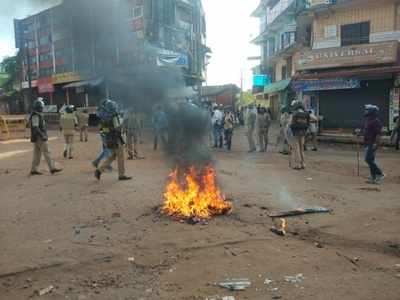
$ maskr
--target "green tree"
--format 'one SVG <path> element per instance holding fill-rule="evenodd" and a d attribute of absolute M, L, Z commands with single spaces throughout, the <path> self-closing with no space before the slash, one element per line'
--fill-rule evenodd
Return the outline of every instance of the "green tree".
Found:
<path fill-rule="evenodd" d="M 1 84 L 1 87 L 5 89 L 5 90 L 9 92 L 13 90 L 13 83 L 17 81 L 20 77 L 21 73 L 20 55 L 18 54 L 19 55 L 4 58 L 2 62 L 0 64 L 0 70 L 2 70 L 3 74 L 3 78 L 5 78 Z"/>

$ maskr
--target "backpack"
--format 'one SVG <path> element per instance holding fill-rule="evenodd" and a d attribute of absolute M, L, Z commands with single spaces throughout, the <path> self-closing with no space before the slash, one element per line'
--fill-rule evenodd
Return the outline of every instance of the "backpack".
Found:
<path fill-rule="evenodd" d="M 304 111 L 300 110 L 298 110 L 294 112 L 292 117 L 292 121 L 290 125 L 291 129 L 295 131 L 303 130 L 305 131 L 308 129 L 309 125 L 310 118 L 308 113 Z"/>

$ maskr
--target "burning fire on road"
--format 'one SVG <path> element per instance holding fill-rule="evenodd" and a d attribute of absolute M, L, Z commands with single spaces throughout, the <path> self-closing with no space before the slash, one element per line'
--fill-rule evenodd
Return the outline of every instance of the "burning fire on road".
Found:
<path fill-rule="evenodd" d="M 164 195 L 164 199 L 163 212 L 167 215 L 183 219 L 189 219 L 193 218 L 202 219 L 209 219 L 214 216 L 227 214 L 232 210 L 232 206 L 230 202 L 226 201 L 221 191 L 217 186 L 216 179 L 215 170 L 212 165 L 207 165 L 206 167 L 199 169 L 193 166 L 186 171 L 182 171 L 177 168 L 170 174 L 168 183 Z"/>

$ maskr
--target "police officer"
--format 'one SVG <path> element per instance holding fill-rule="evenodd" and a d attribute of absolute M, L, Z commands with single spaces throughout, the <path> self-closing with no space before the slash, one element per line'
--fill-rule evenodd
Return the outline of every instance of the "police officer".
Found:
<path fill-rule="evenodd" d="M 140 157 L 138 151 L 139 137 L 140 133 L 141 123 L 140 117 L 135 108 L 133 106 L 124 117 L 123 125 L 123 129 L 126 134 L 127 144 L 128 160 L 137 159 L 141 159 L 144 157 Z"/>
<path fill-rule="evenodd" d="M 38 170 L 42 154 L 47 162 L 51 175 L 62 171 L 62 169 L 56 167 L 54 161 L 52 160 L 50 152 L 48 146 L 48 137 L 47 132 L 46 123 L 42 115 L 43 110 L 45 105 L 42 98 L 38 98 L 33 104 L 33 110 L 29 118 L 29 124 L 31 131 L 31 141 L 33 144 L 33 158 L 31 170 L 30 175 L 43 175 Z"/>
<path fill-rule="evenodd" d="M 80 136 L 80 141 L 83 142 L 88 142 L 88 130 L 89 116 L 88 111 L 89 110 L 85 109 L 81 111 L 80 111 L 78 115 L 78 121 Z"/>
<path fill-rule="evenodd" d="M 64 158 L 74 159 L 72 154 L 73 150 L 74 136 L 74 131 L 78 124 L 77 121 L 74 111 L 75 111 L 74 106 L 70 105 L 65 108 L 65 113 L 61 115 L 60 120 L 60 129 L 62 132 L 64 136 L 65 142 L 65 146 L 63 154 Z"/>
<path fill-rule="evenodd" d="M 259 152 L 266 152 L 268 147 L 269 135 L 269 130 L 271 123 L 271 117 L 266 108 L 262 107 L 258 109 L 256 121 L 257 127 L 257 131 L 259 147 L 260 147 Z"/>
<path fill-rule="evenodd" d="M 100 120 L 102 129 L 105 136 L 105 141 L 107 148 L 111 153 L 103 163 L 96 169 L 95 176 L 99 181 L 103 172 L 111 166 L 112 162 L 116 159 L 118 160 L 118 164 L 119 180 L 130 180 L 133 178 L 125 175 L 124 148 L 124 142 L 122 136 L 122 125 L 120 121 L 117 109 L 117 105 L 114 101 L 110 100 L 106 100 L 103 105 L 106 113 Z"/>
<path fill-rule="evenodd" d="M 307 131 L 310 125 L 310 117 L 303 104 L 301 101 L 292 101 L 292 112 L 289 127 L 292 136 L 289 140 L 291 151 L 290 166 L 294 169 L 298 170 L 305 169 L 306 165 L 305 164 L 304 151 L 305 139 Z"/>

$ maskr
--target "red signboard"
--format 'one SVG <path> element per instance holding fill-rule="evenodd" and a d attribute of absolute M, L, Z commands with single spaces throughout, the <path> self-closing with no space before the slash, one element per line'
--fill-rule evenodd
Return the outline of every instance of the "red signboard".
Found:
<path fill-rule="evenodd" d="M 47 93 L 51 93 L 54 92 L 54 88 L 53 81 L 52 77 L 42 77 L 44 78 L 39 78 L 37 82 L 38 90 L 39 94 Z"/>

